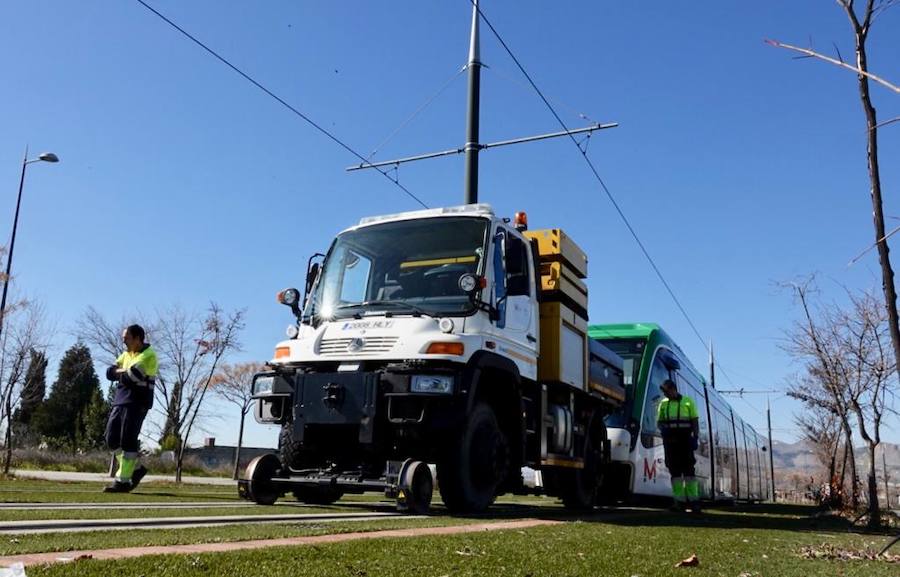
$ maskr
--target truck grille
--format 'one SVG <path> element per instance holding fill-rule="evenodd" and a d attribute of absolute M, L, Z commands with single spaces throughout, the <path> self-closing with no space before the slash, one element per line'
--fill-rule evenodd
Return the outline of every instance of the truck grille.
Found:
<path fill-rule="evenodd" d="M 319 349 L 319 354 L 326 356 L 332 355 L 332 356 L 352 354 L 373 354 L 389 352 L 393 348 L 399 337 L 388 336 L 384 337 L 372 336 L 374 337 L 350 338 L 340 338 L 324 339 L 320 342 Z M 356 347 L 349 346 L 356 340 Z"/>

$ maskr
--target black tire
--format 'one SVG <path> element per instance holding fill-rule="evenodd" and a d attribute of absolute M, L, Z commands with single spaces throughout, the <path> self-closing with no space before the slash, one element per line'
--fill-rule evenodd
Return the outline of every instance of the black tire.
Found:
<path fill-rule="evenodd" d="M 283 468 L 287 470 L 300 467 L 302 460 L 302 448 L 301 443 L 294 442 L 293 433 L 293 422 L 285 422 L 281 427 L 279 434 L 279 455 Z"/>
<path fill-rule="evenodd" d="M 301 487 L 293 490 L 293 496 L 299 501 L 307 504 L 326 505 L 330 505 L 337 501 L 343 496 L 343 492 L 338 489 L 330 487 Z"/>
<path fill-rule="evenodd" d="M 500 429 L 495 413 L 486 403 L 477 403 L 473 409 L 461 431 L 457 442 L 446 448 L 444 457 L 438 464 L 439 489 L 443 502 L 450 511 L 462 513 L 483 511 L 493 502 L 498 489 L 508 472 L 509 466 L 509 449 L 507 439 Z"/>
<path fill-rule="evenodd" d="M 604 471 L 603 454 L 603 442 L 606 438 L 605 428 L 596 416 L 589 425 L 588 432 L 583 441 L 583 451 L 584 467 L 580 469 L 573 469 L 562 472 L 560 482 L 560 497 L 566 509 L 579 510 L 589 510 L 597 503 L 599 490 L 602 484 Z"/>

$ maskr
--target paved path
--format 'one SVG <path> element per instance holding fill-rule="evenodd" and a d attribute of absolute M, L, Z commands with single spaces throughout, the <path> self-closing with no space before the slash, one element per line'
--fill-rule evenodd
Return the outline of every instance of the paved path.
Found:
<path fill-rule="evenodd" d="M 93 473 L 35 470 L 12 469 L 12 472 L 16 477 L 57 481 L 80 481 L 108 483 L 112 480 L 106 473 Z M 237 487 L 237 482 L 231 479 L 218 477 L 205 477 L 183 476 L 182 483 L 189 484 Z M 151 475 L 145 476 L 142 482 L 175 482 L 174 475 Z"/>
<path fill-rule="evenodd" d="M 403 538 L 528 528 L 538 526 L 559 524 L 559 521 L 526 519 L 515 521 L 481 523 L 467 525 L 389 530 L 274 539 L 188 545 L 140 547 L 48 553 L 28 554 L 0 557 L 0 567 L 9 566 L 15 563 L 22 563 L 26 566 L 76 561 L 83 559 L 116 559 L 165 554 L 191 554 L 248 550 L 279 546 L 295 546 L 333 543 L 364 539 L 393 538 Z"/>

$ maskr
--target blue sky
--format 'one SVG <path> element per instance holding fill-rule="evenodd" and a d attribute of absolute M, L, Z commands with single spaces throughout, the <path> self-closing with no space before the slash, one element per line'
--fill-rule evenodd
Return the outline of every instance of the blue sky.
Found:
<path fill-rule="evenodd" d="M 71 343 L 72 323 L 91 305 L 114 320 L 135 309 L 150 310 L 176 304 L 200 310 L 212 299 L 227 308 L 248 308 L 245 350 L 232 360 L 266 360 L 292 318 L 272 297 L 281 287 L 301 285 L 307 256 L 328 247 L 332 235 L 366 215 L 415 209 L 418 205 L 375 172 L 344 173 L 355 159 L 167 26 L 135 1 L 7 2 L 0 7 L 0 65 L 7 87 L 0 92 L 0 173 L 9 233 L 24 145 L 59 154 L 60 165 L 30 165 L 13 267 L 18 291 L 42 301 L 56 327 L 52 366 Z M 853 74 L 764 45 L 767 37 L 853 55 L 847 19 L 833 1 L 661 3 L 516 0 L 485 0 L 481 7 L 570 127 L 586 123 L 576 113 L 621 127 L 594 135 L 588 153 L 705 339 L 712 339 L 728 380 L 720 378 L 720 388 L 783 389 L 797 369 L 777 346 L 797 311 L 777 283 L 818 272 L 823 298 L 841 299 L 844 286 L 880 289 L 875 252 L 851 268 L 846 262 L 873 241 L 865 157 L 865 128 Z M 471 6 L 466 0 L 370 2 L 264 2 L 155 0 L 150 3 L 360 152 L 369 152 L 466 63 Z M 657 321 L 664 326 L 702 369 L 707 353 L 654 274 L 570 141 L 559 140 L 486 151 L 481 156 L 481 198 L 502 214 L 527 210 L 532 228 L 561 227 L 580 243 L 590 256 L 590 315 L 593 322 Z M 485 28 L 483 40 L 482 142 L 553 131 L 559 127 Z M 465 77 L 460 75 L 435 102 L 385 146 L 376 158 L 384 159 L 461 146 L 465 133 Z M 402 183 L 431 207 L 462 203 L 463 161 L 455 156 L 402 167 Z M 899 82 L 900 11 L 894 9 L 877 22 L 870 39 L 870 67 Z M 886 214 L 898 216 L 900 124 L 882 130 L 881 151 Z M 797 404 L 773 396 L 774 437 L 790 441 Z M 732 402 L 758 430 L 764 430 L 765 395 L 755 395 Z M 237 440 L 231 408 L 212 406 L 225 416 L 207 426 L 221 445 Z M 873 86 L 873 98 L 882 119 L 900 115 L 900 96 Z M 275 432 L 253 424 L 246 443 L 272 446 Z M 897 422 L 887 438 L 900 440 Z"/>

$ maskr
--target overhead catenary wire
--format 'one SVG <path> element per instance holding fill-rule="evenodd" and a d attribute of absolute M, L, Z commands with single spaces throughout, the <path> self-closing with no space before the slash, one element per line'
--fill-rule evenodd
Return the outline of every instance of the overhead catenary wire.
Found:
<path fill-rule="evenodd" d="M 367 158 L 369 161 L 404 128 L 413 120 L 446 90 L 462 73 L 466 71 L 467 66 L 463 66 L 451 77 L 441 85 L 441 87 L 422 104 L 411 114 L 393 131 L 371 151 Z"/>
<path fill-rule="evenodd" d="M 593 163 L 571 133 L 569 136 L 585 161 L 604 192 L 666 290 L 689 325 L 706 350 L 709 350 L 706 342 L 695 325 L 647 249 L 604 181 Z M 480 17 L 484 22 L 545 105 L 563 129 L 568 133 L 569 129 L 547 98 L 539 88 L 482 10 L 474 0 L 466 0 L 475 7 Z"/>
<path fill-rule="evenodd" d="M 676 306 L 702 344 L 705 350 L 709 353 L 709 346 L 664 276 L 634 228 L 591 160 L 586 151 L 572 134 L 568 135 L 578 150 L 617 213 Z M 475 7 L 480 17 L 484 22 L 545 105 L 563 129 L 568 133 L 569 129 L 548 99 L 539 88 L 482 10 L 474 0 L 466 0 Z M 720 363 L 716 362 L 726 380 L 733 385 L 732 380 Z"/>
<path fill-rule="evenodd" d="M 518 80 L 499 69 L 493 66 L 483 66 L 483 69 L 495 75 L 499 78 L 508 82 L 530 93 L 531 87 L 525 83 Z M 589 115 L 562 101 L 558 98 L 552 98 L 548 97 L 548 101 L 554 103 L 559 107 L 566 109 L 570 114 L 575 116 L 582 120 L 594 123 L 595 121 Z"/>
<path fill-rule="evenodd" d="M 315 129 L 366 164 L 369 163 L 367 159 L 336 136 L 249 75 L 170 19 L 143 0 L 134 0 L 225 65 L 293 113 Z M 424 208 L 429 208 L 424 202 L 396 179 L 390 175 L 388 171 L 376 168 L 381 174 Z"/>

